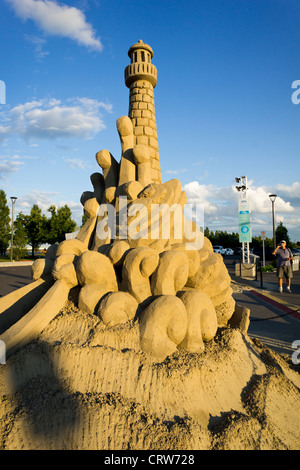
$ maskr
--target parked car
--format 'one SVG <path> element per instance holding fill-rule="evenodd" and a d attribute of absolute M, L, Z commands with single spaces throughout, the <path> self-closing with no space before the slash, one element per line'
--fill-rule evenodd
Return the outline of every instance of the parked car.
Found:
<path fill-rule="evenodd" d="M 242 255 L 242 249 L 241 247 L 237 247 L 235 248 L 234 249 L 234 254 L 236 255 L 240 255 L 238 256 Z"/>
<path fill-rule="evenodd" d="M 225 254 L 225 248 L 224 250 L 223 246 L 213 246 L 213 251 L 216 253 Z"/>
<path fill-rule="evenodd" d="M 224 254 L 227 256 L 231 256 L 235 253 L 234 252 L 231 248 L 227 248 L 223 249 L 225 250 Z"/>

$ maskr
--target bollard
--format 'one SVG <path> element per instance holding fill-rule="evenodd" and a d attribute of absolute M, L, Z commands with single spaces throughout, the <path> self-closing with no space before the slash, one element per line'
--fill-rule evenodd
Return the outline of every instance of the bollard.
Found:
<path fill-rule="evenodd" d="M 260 284 L 261 282 L 260 287 L 263 288 L 263 273 L 262 268 L 262 264 L 260 261 Z"/>

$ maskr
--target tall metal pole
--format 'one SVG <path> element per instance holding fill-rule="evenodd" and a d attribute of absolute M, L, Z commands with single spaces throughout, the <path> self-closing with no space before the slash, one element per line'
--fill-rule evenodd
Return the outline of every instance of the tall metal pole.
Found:
<path fill-rule="evenodd" d="M 241 198 L 242 200 L 247 201 L 247 188 L 248 190 L 247 183 L 247 178 L 246 176 L 243 176 L 235 178 L 236 182 L 241 184 L 238 186 L 236 186 L 236 190 L 241 191 Z M 249 241 L 247 242 L 242 242 L 242 258 L 243 264 L 245 263 L 249 264 L 250 262 L 250 256 Z"/>
<path fill-rule="evenodd" d="M 273 228 L 273 239 L 274 251 L 276 248 L 276 238 L 275 221 L 275 202 L 277 195 L 275 194 L 270 194 L 269 197 L 272 203 L 272 210 Z"/>
<path fill-rule="evenodd" d="M 17 197 L 11 197 L 12 205 L 12 212 L 11 229 L 11 241 L 10 258 L 12 262 L 13 260 L 13 241 L 14 223 L 14 206 L 17 199 Z"/>
<path fill-rule="evenodd" d="M 274 249 L 276 249 L 276 238 L 275 221 L 275 201 L 272 201 L 272 211 L 273 227 L 273 239 Z"/>

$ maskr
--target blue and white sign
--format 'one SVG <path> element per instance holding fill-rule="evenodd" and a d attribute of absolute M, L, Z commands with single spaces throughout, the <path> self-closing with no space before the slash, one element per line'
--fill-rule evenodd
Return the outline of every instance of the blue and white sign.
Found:
<path fill-rule="evenodd" d="M 241 243 L 246 242 L 246 243 L 252 241 L 251 225 L 251 219 L 250 221 L 251 215 L 250 206 L 247 200 L 243 199 L 242 198 L 239 202 L 239 240 Z"/>

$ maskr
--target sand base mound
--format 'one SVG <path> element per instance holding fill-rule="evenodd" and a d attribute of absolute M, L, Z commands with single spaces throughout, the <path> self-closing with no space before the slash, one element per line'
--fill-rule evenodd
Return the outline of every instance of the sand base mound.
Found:
<path fill-rule="evenodd" d="M 178 352 L 158 364 L 139 350 L 139 324 L 133 321 L 117 327 L 106 328 L 97 317 L 82 313 L 70 300 L 67 305 L 35 341 L 24 347 L 0 367 L 0 448 L 5 450 L 22 449 L 173 450 L 234 449 L 300 449 L 300 375 L 285 359 L 255 340 L 251 340 L 237 329 L 221 328 L 202 354 Z"/>

